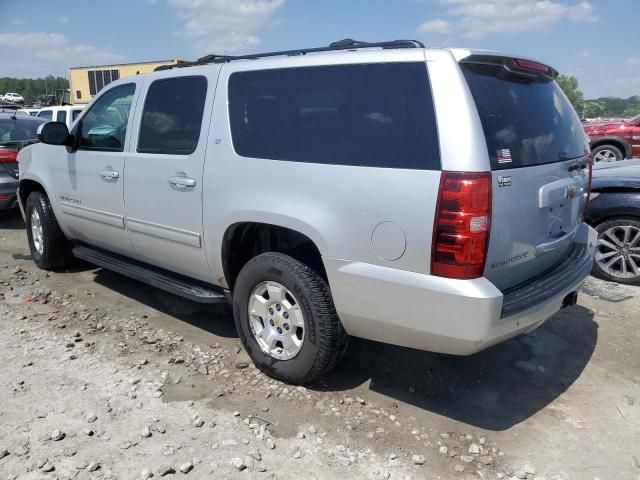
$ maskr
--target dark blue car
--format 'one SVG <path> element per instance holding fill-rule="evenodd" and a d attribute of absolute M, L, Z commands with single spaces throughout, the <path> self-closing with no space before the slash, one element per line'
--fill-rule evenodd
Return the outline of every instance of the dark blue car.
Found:
<path fill-rule="evenodd" d="M 598 245 L 593 270 L 595 275 L 606 280 L 629 284 L 640 284 L 640 160 L 627 160 L 618 162 L 597 164 L 593 171 L 592 192 L 585 219 L 598 231 Z"/>

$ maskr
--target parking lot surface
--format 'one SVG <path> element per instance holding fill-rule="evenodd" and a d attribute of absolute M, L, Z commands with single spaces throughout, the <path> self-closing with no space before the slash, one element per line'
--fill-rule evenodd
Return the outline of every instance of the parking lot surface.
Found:
<path fill-rule="evenodd" d="M 30 259 L 24 227 L 17 213 L 0 216 L 0 352 L 0 478 L 159 478 L 369 478 L 640 479 L 640 290 L 589 279 L 577 306 L 564 309 L 537 330 L 470 357 L 447 356 L 353 339 L 344 363 L 320 382 L 306 387 L 291 387 L 266 377 L 251 365 L 236 336 L 230 307 L 196 304 L 90 265 L 79 263 L 70 271 L 51 273 L 38 270 Z"/>

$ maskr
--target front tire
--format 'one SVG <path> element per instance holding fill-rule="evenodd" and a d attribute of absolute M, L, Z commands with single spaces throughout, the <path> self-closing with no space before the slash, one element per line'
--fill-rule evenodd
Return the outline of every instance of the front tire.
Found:
<path fill-rule="evenodd" d="M 598 234 L 598 239 L 593 271 L 594 275 L 609 281 L 633 285 L 640 284 L 640 221 L 630 218 L 618 218 L 605 221 L 595 227 Z"/>
<path fill-rule="evenodd" d="M 32 258 L 38 267 L 45 270 L 51 270 L 64 267 L 70 264 L 73 258 L 68 240 L 64 236 L 58 224 L 47 196 L 43 192 L 35 191 L 28 196 L 25 206 L 27 236 Z"/>
<path fill-rule="evenodd" d="M 328 286 L 324 279 L 307 266 L 289 256 L 278 253 L 265 253 L 253 258 L 243 267 L 236 280 L 233 299 L 234 318 L 240 338 L 246 350 L 258 368 L 268 375 L 282 381 L 293 384 L 304 384 L 312 382 L 333 368 L 339 362 L 346 351 L 349 338 L 338 318 Z"/>
<path fill-rule="evenodd" d="M 623 152 L 617 147 L 613 145 L 600 145 L 592 150 L 592 156 L 594 163 L 605 163 L 619 161 L 624 158 Z"/>

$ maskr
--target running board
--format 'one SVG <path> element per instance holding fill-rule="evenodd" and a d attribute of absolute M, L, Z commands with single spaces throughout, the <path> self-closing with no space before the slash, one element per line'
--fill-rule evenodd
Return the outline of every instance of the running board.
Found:
<path fill-rule="evenodd" d="M 75 246 L 72 251 L 75 257 L 104 268 L 193 301 L 203 303 L 224 303 L 228 301 L 226 293 L 222 288 L 204 284 L 204 283 L 148 265 L 114 254 L 98 250 L 85 246 Z"/>

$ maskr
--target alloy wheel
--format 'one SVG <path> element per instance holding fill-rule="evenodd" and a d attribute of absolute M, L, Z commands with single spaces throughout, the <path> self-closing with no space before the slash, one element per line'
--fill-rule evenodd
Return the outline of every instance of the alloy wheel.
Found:
<path fill-rule="evenodd" d="M 304 342 L 305 330 L 304 314 L 297 300 L 287 288 L 277 282 L 267 281 L 259 284 L 250 295 L 248 304 L 249 322 L 255 339 L 263 352 L 279 360 L 288 360 L 294 358 L 300 351 Z"/>
<path fill-rule="evenodd" d="M 33 208 L 31 212 L 30 219 L 30 225 L 33 243 L 36 250 L 39 255 L 43 255 L 44 250 L 43 231 L 40 216 L 37 209 Z"/>
<path fill-rule="evenodd" d="M 634 226 L 626 225 L 612 227 L 601 233 L 598 239 L 596 255 L 595 259 L 601 269 L 613 277 L 621 279 L 633 279 L 640 276 L 640 229 Z"/>

